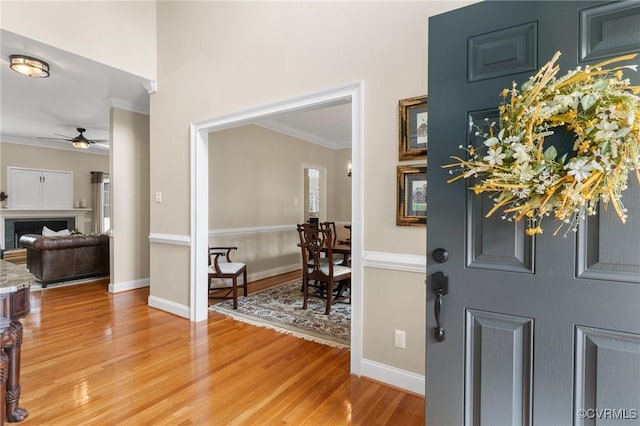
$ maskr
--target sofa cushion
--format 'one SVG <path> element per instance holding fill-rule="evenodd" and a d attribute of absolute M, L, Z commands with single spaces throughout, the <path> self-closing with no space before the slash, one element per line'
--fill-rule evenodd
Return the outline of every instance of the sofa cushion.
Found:
<path fill-rule="evenodd" d="M 70 235 L 70 231 L 68 229 L 64 229 L 59 231 L 55 231 L 48 228 L 49 227 L 44 226 L 42 230 L 42 236 L 65 236 Z"/>

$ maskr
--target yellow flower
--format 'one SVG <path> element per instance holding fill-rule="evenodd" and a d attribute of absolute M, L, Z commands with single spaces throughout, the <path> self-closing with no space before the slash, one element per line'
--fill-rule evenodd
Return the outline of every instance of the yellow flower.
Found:
<path fill-rule="evenodd" d="M 590 145 L 589 141 L 583 141 L 579 146 L 579 151 L 585 153 L 589 151 Z"/>
<path fill-rule="evenodd" d="M 536 234 L 542 234 L 543 232 L 542 228 L 539 226 L 538 226 L 534 228 L 530 228 L 526 229 L 525 233 L 530 236 L 532 236 Z"/>

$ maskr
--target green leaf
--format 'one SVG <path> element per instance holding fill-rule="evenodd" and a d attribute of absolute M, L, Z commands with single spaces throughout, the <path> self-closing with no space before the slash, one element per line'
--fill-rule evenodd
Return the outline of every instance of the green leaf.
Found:
<path fill-rule="evenodd" d="M 599 90 L 597 91 L 602 91 L 608 88 L 609 87 L 609 83 L 608 79 L 604 79 L 600 78 L 602 79 L 597 79 L 593 84 L 594 89 Z"/>
<path fill-rule="evenodd" d="M 631 129 L 630 127 L 625 127 L 620 129 L 616 132 L 616 136 L 619 138 L 621 138 L 623 137 L 630 133 Z"/>
<path fill-rule="evenodd" d="M 595 95 L 591 94 L 587 94 L 581 98 L 581 104 L 584 110 L 586 111 L 590 109 L 597 101 L 597 97 Z"/>
<path fill-rule="evenodd" d="M 565 153 L 560 159 L 560 163 L 563 164 L 567 163 L 566 162 L 567 157 L 568 153 Z"/>
<path fill-rule="evenodd" d="M 543 155 L 546 160 L 551 161 L 555 161 L 556 158 L 558 154 L 556 148 L 552 145 L 551 145 L 544 151 Z"/>

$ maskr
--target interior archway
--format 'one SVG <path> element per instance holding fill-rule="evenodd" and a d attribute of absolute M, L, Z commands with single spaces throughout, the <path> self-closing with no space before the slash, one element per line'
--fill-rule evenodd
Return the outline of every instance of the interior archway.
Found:
<path fill-rule="evenodd" d="M 207 281 L 207 256 L 209 219 L 208 214 L 209 199 L 208 186 L 208 162 L 209 134 L 217 131 L 249 124 L 253 121 L 278 114 L 331 103 L 341 99 L 351 101 L 352 143 L 352 264 L 351 374 L 361 375 L 363 322 L 363 269 L 362 265 L 363 237 L 363 82 L 358 82 L 315 93 L 260 106 L 233 114 L 191 123 L 191 182 L 190 277 L 190 321 L 197 322 L 206 320 L 208 312 Z"/>

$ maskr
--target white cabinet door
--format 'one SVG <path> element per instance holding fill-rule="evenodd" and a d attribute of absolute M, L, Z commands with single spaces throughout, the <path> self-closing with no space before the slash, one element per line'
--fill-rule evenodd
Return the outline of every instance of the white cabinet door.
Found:
<path fill-rule="evenodd" d="M 43 180 L 42 187 L 43 185 L 42 207 L 48 209 L 68 209 L 72 208 L 72 175 L 68 172 L 58 172 L 48 171 L 42 173 Z"/>
<path fill-rule="evenodd" d="M 59 171 L 49 171 L 8 167 L 9 179 L 9 205 L 11 209 L 71 209 L 73 196 L 73 176 L 72 172 Z"/>
<path fill-rule="evenodd" d="M 37 209 L 42 207 L 42 186 L 41 182 L 42 176 L 41 172 L 37 170 L 19 169 L 9 168 L 9 206 L 13 209 Z"/>

